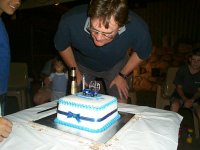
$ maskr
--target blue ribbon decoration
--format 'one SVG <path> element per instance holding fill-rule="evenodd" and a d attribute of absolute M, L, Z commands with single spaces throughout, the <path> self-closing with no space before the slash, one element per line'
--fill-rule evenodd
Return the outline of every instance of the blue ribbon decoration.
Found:
<path fill-rule="evenodd" d="M 80 122 L 81 116 L 80 118 L 80 114 L 75 114 L 70 111 L 68 112 L 63 112 L 58 110 L 57 112 L 59 113 L 67 116 L 67 118 L 74 118 L 78 121 L 76 122 Z"/>
<path fill-rule="evenodd" d="M 80 122 L 80 114 L 75 114 L 69 111 L 69 112 L 66 113 L 68 119 L 69 118 L 74 118 L 78 121 L 76 122 Z"/>
<path fill-rule="evenodd" d="M 81 114 L 75 114 L 70 111 L 69 112 L 65 112 L 58 110 L 57 109 L 57 113 L 67 116 L 67 118 L 75 118 L 79 123 L 81 119 L 82 120 L 93 122 L 100 122 L 104 120 L 117 111 L 117 109 L 116 109 L 112 111 L 103 117 L 101 118 L 97 118 L 99 119 L 92 118 L 81 116 L 79 115 Z"/>

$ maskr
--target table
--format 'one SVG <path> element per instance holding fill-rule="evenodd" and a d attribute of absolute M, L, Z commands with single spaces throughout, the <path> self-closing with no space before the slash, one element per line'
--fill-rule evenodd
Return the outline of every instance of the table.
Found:
<path fill-rule="evenodd" d="M 124 127 L 105 144 L 96 142 L 64 132 L 51 128 L 31 122 L 55 113 L 56 109 L 38 114 L 36 113 L 40 111 L 55 106 L 57 102 L 51 102 L 31 108 L 6 116 L 5 117 L 9 119 L 13 122 L 13 128 L 12 132 L 9 137 L 0 143 L 0 150 L 9 150 L 13 149 L 18 150 L 65 150 L 63 149 L 72 150 L 137 150 L 176 150 L 178 145 L 178 133 L 181 122 L 183 118 L 179 114 L 172 112 L 159 109 L 152 108 L 144 106 L 139 106 L 127 104 L 123 104 L 119 103 L 118 106 L 119 111 L 131 113 L 134 113 L 135 115 Z"/>

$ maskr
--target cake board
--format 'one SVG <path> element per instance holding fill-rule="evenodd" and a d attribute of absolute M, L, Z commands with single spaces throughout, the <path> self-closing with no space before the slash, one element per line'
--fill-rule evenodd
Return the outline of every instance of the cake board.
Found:
<path fill-rule="evenodd" d="M 51 115 L 40 119 L 35 121 L 34 122 L 39 124 L 53 128 L 65 132 L 85 138 L 98 142 L 102 143 L 106 143 L 108 141 L 124 126 L 134 115 L 134 114 L 127 113 L 123 112 L 119 112 L 119 113 L 121 116 L 119 120 L 113 124 L 110 128 L 105 131 L 101 133 L 92 133 L 85 131 L 79 130 L 74 128 L 68 127 L 61 125 L 55 123 L 54 120 L 56 118 L 56 114 Z"/>

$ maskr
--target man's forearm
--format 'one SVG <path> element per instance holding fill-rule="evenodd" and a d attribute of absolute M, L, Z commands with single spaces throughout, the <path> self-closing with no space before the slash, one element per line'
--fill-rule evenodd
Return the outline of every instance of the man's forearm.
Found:
<path fill-rule="evenodd" d="M 72 48 L 70 47 L 69 47 L 64 50 L 59 52 L 59 53 L 66 64 L 69 68 L 74 67 L 78 68 L 77 67 L 77 63 L 76 63 Z"/>
<path fill-rule="evenodd" d="M 71 47 L 68 48 L 63 51 L 59 52 L 64 61 L 69 68 L 74 67 L 76 67 L 76 74 L 78 86 L 80 84 L 82 79 L 82 75 L 78 67 L 74 56 L 73 51 Z"/>
<path fill-rule="evenodd" d="M 125 66 L 124 66 L 120 72 L 125 75 L 129 75 L 143 60 L 139 58 L 136 52 L 133 52 L 133 53 L 130 57 L 128 61 Z"/>

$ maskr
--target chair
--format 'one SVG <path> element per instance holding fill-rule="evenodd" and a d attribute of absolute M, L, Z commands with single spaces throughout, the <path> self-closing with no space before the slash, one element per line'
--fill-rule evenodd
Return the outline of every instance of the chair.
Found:
<path fill-rule="evenodd" d="M 137 101 L 136 92 L 133 85 L 133 80 L 134 78 L 132 73 L 128 79 L 128 83 L 129 89 L 128 96 L 130 99 L 130 103 L 132 104 L 136 104 Z"/>
<path fill-rule="evenodd" d="M 128 78 L 128 84 L 129 88 L 128 95 L 128 103 L 135 104 L 136 104 L 137 100 L 136 92 L 133 85 L 134 76 L 133 72 L 131 72 Z M 134 51 L 134 50 L 130 48 L 127 50 L 127 54 L 128 58 L 130 58 Z"/>
<path fill-rule="evenodd" d="M 14 96 L 16 97 L 18 101 L 19 109 L 21 110 L 26 108 L 26 102 L 28 99 L 28 89 L 29 85 L 28 76 L 28 68 L 26 63 L 19 63 L 15 62 L 17 63 L 11 63 L 10 68 L 10 74 L 8 86 L 8 90 L 7 95 L 10 96 Z"/>
<path fill-rule="evenodd" d="M 167 72 L 166 77 L 165 83 L 162 85 L 158 85 L 157 89 L 156 104 L 156 108 L 165 109 L 163 108 L 167 105 L 169 105 L 169 97 L 175 89 L 175 87 L 173 83 L 173 81 L 176 75 L 176 73 L 178 69 L 178 67 L 170 67 Z"/>
<path fill-rule="evenodd" d="M 158 85 L 157 89 L 156 102 L 156 108 L 163 109 L 164 109 L 165 106 L 170 105 L 170 101 L 169 98 L 172 93 L 175 89 L 175 84 L 174 86 L 173 81 L 176 75 L 176 73 L 178 69 L 178 67 L 169 67 L 166 75 L 166 79 L 164 84 L 162 85 Z M 194 127 L 196 138 L 200 137 L 199 136 L 199 119 L 194 111 L 192 111 L 193 119 L 194 123 Z"/>

